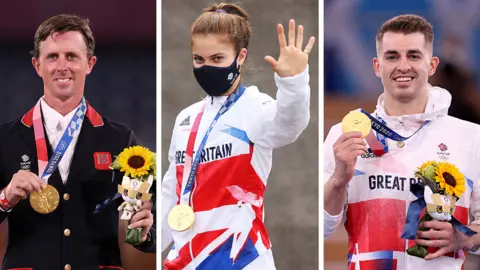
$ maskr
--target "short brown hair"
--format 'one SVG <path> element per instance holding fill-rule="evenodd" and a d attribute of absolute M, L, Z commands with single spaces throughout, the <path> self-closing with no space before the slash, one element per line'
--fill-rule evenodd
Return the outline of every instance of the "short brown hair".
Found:
<path fill-rule="evenodd" d="M 34 39 L 34 48 L 31 53 L 33 57 L 38 58 L 40 53 L 39 51 L 40 43 L 46 40 L 47 38 L 55 33 L 63 33 L 71 31 L 77 31 L 81 33 L 84 38 L 87 48 L 87 53 L 88 59 L 94 55 L 95 44 L 95 40 L 92 32 L 90 28 L 88 18 L 82 18 L 78 16 L 74 15 L 66 14 L 62 14 L 50 18 L 43 22 L 38 28 L 35 34 Z"/>
<path fill-rule="evenodd" d="M 243 48 L 247 48 L 248 46 L 252 31 L 251 27 L 248 21 L 248 15 L 246 11 L 238 5 L 227 3 L 219 3 L 203 10 L 203 13 L 196 18 L 191 27 L 191 37 L 198 34 L 226 34 L 228 39 L 234 46 L 236 52 L 238 53 Z"/>
<path fill-rule="evenodd" d="M 411 14 L 407 14 L 394 17 L 384 23 L 379 29 L 376 36 L 376 41 L 381 42 L 385 33 L 389 32 L 405 34 L 410 34 L 419 32 L 423 34 L 427 43 L 433 43 L 434 38 L 433 27 L 426 19 L 420 16 Z"/>

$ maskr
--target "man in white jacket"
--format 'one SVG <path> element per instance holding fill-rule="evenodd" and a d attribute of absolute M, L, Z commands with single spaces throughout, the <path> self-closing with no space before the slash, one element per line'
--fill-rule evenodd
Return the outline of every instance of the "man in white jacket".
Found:
<path fill-rule="evenodd" d="M 445 90 L 428 84 L 428 78 L 434 74 L 440 60 L 433 56 L 433 28 L 424 18 L 414 15 L 403 15 L 392 18 L 383 24 L 377 33 L 377 57 L 373 61 L 375 74 L 380 78 L 384 87 L 384 93 L 379 97 L 376 110 L 370 115 L 408 140 L 396 141 L 376 135 L 378 140 L 385 143 L 384 155 L 377 155 L 361 136 L 355 132 L 343 133 L 340 124 L 335 125 L 329 132 L 325 141 L 324 194 L 324 237 L 326 238 L 336 230 L 344 217 L 349 240 L 348 255 L 349 269 L 437 269 L 461 269 L 465 258 L 464 250 L 479 252 L 480 234 L 468 237 L 454 229 L 449 222 L 432 221 L 424 222 L 421 226 L 430 230 L 417 233 L 417 240 L 404 240 L 402 236 L 408 207 L 416 198 L 410 191 L 410 185 L 419 182 L 414 176 L 415 170 L 425 161 L 447 161 L 453 164 L 466 176 L 466 190 L 456 205 L 454 217 L 474 231 L 480 232 L 480 133 L 480 126 L 447 115 L 452 96 Z M 404 250 L 417 244 L 427 246 L 429 254 L 424 259 L 408 255 Z"/>

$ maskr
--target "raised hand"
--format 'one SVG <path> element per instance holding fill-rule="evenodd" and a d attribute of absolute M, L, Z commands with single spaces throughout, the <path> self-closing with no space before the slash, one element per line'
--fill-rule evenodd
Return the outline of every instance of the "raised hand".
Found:
<path fill-rule="evenodd" d="M 288 46 L 287 43 L 282 24 L 278 24 L 277 28 L 280 50 L 280 54 L 278 60 L 276 60 L 271 56 L 266 56 L 265 60 L 271 65 L 273 70 L 281 77 L 289 77 L 294 76 L 303 72 L 307 66 L 308 62 L 308 55 L 311 51 L 315 42 L 315 38 L 312 36 L 302 52 L 303 40 L 303 26 L 299 24 L 297 33 L 295 33 L 295 22 L 292 18 L 289 22 L 289 35 Z"/>

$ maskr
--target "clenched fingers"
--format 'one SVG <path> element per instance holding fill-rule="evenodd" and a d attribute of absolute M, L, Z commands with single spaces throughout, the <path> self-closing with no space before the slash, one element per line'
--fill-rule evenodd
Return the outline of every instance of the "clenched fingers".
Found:
<path fill-rule="evenodd" d="M 434 230 L 432 229 L 428 231 L 418 231 L 417 234 L 417 238 L 435 239 L 439 240 L 442 239 L 450 241 L 454 240 L 453 239 L 453 234 L 448 231 L 442 230 Z"/>
<path fill-rule="evenodd" d="M 444 247 L 450 245 L 451 241 L 450 241 L 443 239 L 429 240 L 421 239 L 417 239 L 416 242 L 419 245 L 421 245 L 429 247 Z"/>
<path fill-rule="evenodd" d="M 429 228 L 437 230 L 444 230 L 449 231 L 453 233 L 454 231 L 453 226 L 448 222 L 443 222 L 435 220 L 431 220 L 433 221 L 426 221 L 420 224 L 419 227 L 422 228 Z"/>
<path fill-rule="evenodd" d="M 143 209 L 149 210 L 151 211 L 153 207 L 153 205 L 152 201 L 144 201 L 141 206 L 140 209 L 141 210 L 145 210 Z"/>
<path fill-rule="evenodd" d="M 17 188 L 18 189 L 24 190 L 27 194 L 29 194 L 34 191 L 34 188 L 32 184 L 27 180 L 22 180 L 24 181 L 19 181 L 15 183 L 14 183 L 13 187 Z"/>
<path fill-rule="evenodd" d="M 354 137 L 350 138 L 349 138 L 341 143 L 336 145 L 334 145 L 334 152 L 337 153 L 349 153 L 355 149 L 361 149 L 366 151 L 367 150 L 366 146 L 366 142 L 362 139 Z"/>
<path fill-rule="evenodd" d="M 148 210 L 142 210 L 138 212 L 132 217 L 132 218 L 130 222 L 129 228 L 133 228 L 150 227 L 153 225 L 153 214 Z"/>
<path fill-rule="evenodd" d="M 360 132 L 345 132 L 347 133 L 343 133 L 337 140 L 333 146 L 341 144 L 351 138 L 360 138 L 362 137 L 362 133 Z"/>
<path fill-rule="evenodd" d="M 22 199 L 26 199 L 29 193 L 23 189 L 16 187 L 15 187 L 8 191 L 15 197 L 17 197 Z"/>
<path fill-rule="evenodd" d="M 361 151 L 362 153 L 366 153 L 368 151 L 365 145 L 357 144 L 351 144 L 344 148 L 342 152 L 339 154 L 345 154 L 347 155 L 357 151 Z"/>
<path fill-rule="evenodd" d="M 24 189 L 30 193 L 34 191 L 40 192 L 42 188 L 46 186 L 45 182 L 41 180 L 38 176 L 30 172 L 26 171 L 19 171 L 12 181 L 14 185 Z"/>
<path fill-rule="evenodd" d="M 427 260 L 432 260 L 440 257 L 450 252 L 451 250 L 447 247 L 443 247 L 439 249 L 434 253 L 430 254 L 429 254 L 423 259 Z"/>

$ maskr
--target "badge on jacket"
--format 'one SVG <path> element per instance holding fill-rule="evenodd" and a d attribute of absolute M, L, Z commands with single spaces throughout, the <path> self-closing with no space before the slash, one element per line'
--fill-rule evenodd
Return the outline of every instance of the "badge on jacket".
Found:
<path fill-rule="evenodd" d="M 20 161 L 20 166 L 22 170 L 26 170 L 29 171 L 31 167 L 31 163 L 30 158 L 28 155 L 25 154 L 21 157 L 22 161 L 21 163 Z"/>
<path fill-rule="evenodd" d="M 98 170 L 110 170 L 109 166 L 112 162 L 112 158 L 110 153 L 108 152 L 95 152 L 94 154 L 94 158 L 95 168 Z"/>

